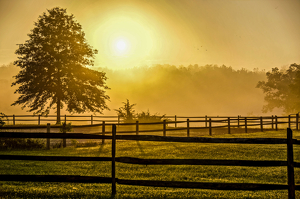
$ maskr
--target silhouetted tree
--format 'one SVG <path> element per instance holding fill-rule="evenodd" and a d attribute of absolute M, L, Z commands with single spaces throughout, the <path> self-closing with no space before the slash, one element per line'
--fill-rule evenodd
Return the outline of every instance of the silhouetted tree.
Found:
<path fill-rule="evenodd" d="M 120 109 L 115 109 L 115 110 L 120 118 L 122 118 L 125 123 L 128 122 L 133 122 L 133 121 L 135 117 L 135 113 L 134 115 L 135 110 L 132 108 L 137 104 L 130 104 L 129 100 L 127 98 L 126 102 L 121 102 L 125 105 L 124 106 L 119 108 Z"/>
<path fill-rule="evenodd" d="M 291 64 L 287 70 L 280 70 L 276 67 L 271 69 L 272 71 L 266 73 L 267 81 L 259 81 L 256 88 L 261 88 L 265 94 L 265 100 L 267 104 L 263 106 L 263 112 L 271 111 L 275 108 L 281 108 L 287 113 L 291 113 L 300 111 L 300 71 L 300 65 L 295 64 Z"/>
<path fill-rule="evenodd" d="M 21 68 L 19 74 L 15 76 L 16 80 L 12 85 L 21 85 L 15 92 L 22 95 L 11 105 L 16 105 L 23 104 L 22 108 L 29 107 L 29 112 L 33 111 L 36 113 L 49 114 L 50 109 L 56 107 L 57 119 L 57 123 L 60 123 L 60 110 L 65 103 L 67 107 L 66 111 L 80 113 L 87 111 L 102 113 L 103 109 L 108 109 L 106 102 L 109 98 L 105 93 L 105 89 L 108 89 L 105 83 L 106 77 L 105 73 L 91 70 L 85 66 L 93 66 L 93 59 L 95 54 L 97 54 L 97 50 L 92 48 L 86 41 L 84 33 L 80 24 L 74 20 L 74 15 L 67 15 L 66 9 L 56 7 L 41 15 L 38 19 L 33 30 L 28 35 L 30 39 L 23 44 L 19 44 L 19 48 L 15 51 L 18 56 L 18 60 L 13 63 Z"/>

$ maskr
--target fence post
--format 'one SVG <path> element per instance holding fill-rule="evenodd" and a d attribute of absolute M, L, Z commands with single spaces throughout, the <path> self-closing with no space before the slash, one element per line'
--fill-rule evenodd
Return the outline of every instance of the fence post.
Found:
<path fill-rule="evenodd" d="M 65 123 L 67 123 L 67 116 L 65 114 Z"/>
<path fill-rule="evenodd" d="M 176 124 L 177 120 L 177 116 L 175 114 L 175 128 L 177 128 L 177 122 Z"/>
<path fill-rule="evenodd" d="M 116 146 L 116 126 L 114 123 L 112 126 L 112 195 L 115 195 L 116 193 L 116 186 L 115 169 L 115 162 Z"/>
<path fill-rule="evenodd" d="M 299 119 L 299 113 L 297 113 L 296 116 L 296 130 L 299 130 L 299 125 L 298 127 Z"/>
<path fill-rule="evenodd" d="M 166 120 L 163 120 L 163 136 L 166 136 Z"/>
<path fill-rule="evenodd" d="M 240 126 L 240 116 L 238 114 L 238 129 Z"/>
<path fill-rule="evenodd" d="M 261 115 L 260 120 L 261 132 L 263 132 L 263 119 Z"/>
<path fill-rule="evenodd" d="M 93 115 L 91 115 L 91 125 L 93 125 Z"/>
<path fill-rule="evenodd" d="M 289 127 L 287 130 L 287 159 L 288 181 L 288 198 L 291 199 L 295 199 L 295 187 L 294 172 L 294 168 L 293 151 L 293 144 L 292 135 L 292 131 Z"/>
<path fill-rule="evenodd" d="M 288 119 L 288 128 L 291 128 L 291 116 L 289 114 Z"/>
<path fill-rule="evenodd" d="M 102 121 L 102 135 L 105 136 L 105 121 Z M 102 144 L 106 143 L 105 142 L 105 139 L 102 139 Z"/>
<path fill-rule="evenodd" d="M 212 133 L 212 122 L 210 117 L 209 119 L 209 134 L 211 137 Z"/>
<path fill-rule="evenodd" d="M 276 114 L 275 117 L 275 130 L 278 131 L 278 119 Z"/>
<path fill-rule="evenodd" d="M 47 138 L 47 146 L 46 146 L 49 151 L 50 148 L 50 138 Z M 50 133 L 50 123 L 47 123 L 47 133 Z"/>
<path fill-rule="evenodd" d="M 40 116 L 42 115 L 38 115 L 38 125 L 40 125 Z"/>
<path fill-rule="evenodd" d="M 120 122 L 120 116 L 118 114 L 118 125 Z"/>
<path fill-rule="evenodd" d="M 207 114 L 205 117 L 205 127 L 207 127 Z"/>
<path fill-rule="evenodd" d="M 140 134 L 139 133 L 139 121 L 136 121 L 136 135 Z"/>
<path fill-rule="evenodd" d="M 247 133 L 247 117 L 243 118 L 245 119 L 245 133 Z"/>
<path fill-rule="evenodd" d="M 67 122 L 63 123 L 63 133 L 66 134 L 66 123 Z M 67 147 L 66 146 L 66 138 L 63 138 L 63 148 Z"/>
<path fill-rule="evenodd" d="M 189 119 L 187 119 L 187 137 L 190 137 L 190 130 Z"/>
<path fill-rule="evenodd" d="M 13 115 L 13 125 L 15 125 L 15 115 Z"/>
<path fill-rule="evenodd" d="M 230 117 L 228 117 L 228 134 L 230 134 Z"/>
<path fill-rule="evenodd" d="M 272 114 L 272 130 L 274 130 L 274 116 Z"/>

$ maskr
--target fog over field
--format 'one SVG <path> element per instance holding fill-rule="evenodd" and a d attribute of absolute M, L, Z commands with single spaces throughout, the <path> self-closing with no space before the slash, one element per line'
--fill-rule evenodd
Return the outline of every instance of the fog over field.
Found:
<path fill-rule="evenodd" d="M 105 111 L 104 115 L 116 115 L 115 109 L 119 108 L 128 98 L 131 104 L 136 104 L 135 108 L 137 112 L 145 111 L 149 110 L 152 113 L 183 116 L 192 116 L 215 115 L 223 116 L 230 115 L 244 115 L 242 116 L 281 114 L 278 110 L 271 113 L 261 113 L 264 102 L 264 96 L 261 89 L 255 88 L 258 82 L 266 79 L 265 71 L 257 69 L 250 70 L 242 69 L 236 70 L 230 67 L 226 66 L 207 65 L 203 66 L 193 65 L 185 66 L 163 65 L 155 65 L 150 67 L 148 66 L 137 67 L 126 69 L 113 70 L 106 68 L 92 68 L 92 69 L 106 72 L 107 79 L 107 86 L 111 89 L 106 91 L 110 98 L 108 105 L 111 111 Z M 1 89 L 0 94 L 1 95 L 0 112 L 7 114 L 33 114 L 22 110 L 20 106 L 10 106 L 18 95 L 13 93 L 17 87 L 11 87 L 11 84 L 14 80 L 13 76 L 17 74 L 20 69 L 11 64 L 9 65 L 2 65 L 0 68 L 0 87 L 6 89 Z M 56 110 L 52 110 L 49 114 L 54 114 Z M 62 112 L 64 114 L 70 113 Z"/>

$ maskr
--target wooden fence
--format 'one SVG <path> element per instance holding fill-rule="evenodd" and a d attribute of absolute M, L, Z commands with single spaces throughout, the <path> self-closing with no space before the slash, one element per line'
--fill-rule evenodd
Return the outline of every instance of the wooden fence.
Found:
<path fill-rule="evenodd" d="M 201 124 L 199 127 L 211 128 L 226 127 L 244 127 L 247 133 L 247 129 L 255 126 L 259 126 L 263 130 L 264 126 L 268 125 L 272 129 L 278 129 L 281 124 L 286 126 L 280 127 L 285 129 L 287 124 L 289 129 L 294 126 L 298 131 L 299 125 L 299 114 L 292 114 L 294 115 L 282 116 L 273 116 L 253 117 L 231 116 L 196 116 L 198 117 L 192 116 L 193 117 L 185 116 L 166 116 L 166 120 L 168 123 L 168 125 L 173 124 L 173 127 L 186 127 L 190 124 L 196 123 Z M 71 122 L 72 124 L 79 125 L 77 124 L 91 125 L 102 124 L 103 121 L 109 124 L 116 123 L 121 124 L 121 118 L 117 116 L 98 116 L 92 115 L 88 116 L 72 115 L 62 115 L 60 120 L 67 123 Z M 8 115 L 1 119 L 9 125 L 24 124 L 28 124 L 45 125 L 48 123 L 56 123 L 56 115 L 50 115 L 46 116 L 38 115 Z"/>
<path fill-rule="evenodd" d="M 40 125 L 53 122 L 55 125 L 57 116 L 55 115 L 50 115 L 46 116 L 40 115 L 7 115 L 1 119 L 9 125 L 24 124 L 35 124 Z M 91 125 L 95 124 L 100 123 L 104 121 L 112 123 L 120 122 L 120 117 L 116 116 L 101 116 L 89 115 L 91 116 L 85 115 L 61 115 L 61 118 L 60 116 L 62 122 L 82 123 L 91 124 Z"/>
<path fill-rule="evenodd" d="M 89 183 L 111 183 L 112 187 L 112 195 L 116 194 L 116 184 L 127 185 L 163 187 L 188 188 L 204 189 L 225 190 L 288 190 L 289 199 L 295 198 L 295 190 L 300 190 L 300 185 L 295 185 L 294 172 L 294 167 L 300 168 L 300 162 L 295 162 L 293 158 L 293 145 L 300 145 L 300 140 L 292 139 L 292 130 L 287 128 L 287 139 L 275 138 L 216 138 L 194 137 L 171 137 L 147 135 L 116 135 L 116 125 L 112 124 L 112 136 L 88 134 L 70 133 L 26 133 L 4 132 L 0 133 L 0 138 L 44 138 L 77 139 L 112 139 L 112 157 L 81 157 L 59 156 L 35 156 L 13 155 L 0 155 L 0 159 L 4 160 L 23 160 L 46 161 L 110 161 L 112 169 L 111 177 L 87 176 L 61 175 L 0 175 L 0 181 L 24 181 L 47 182 L 66 182 Z M 264 161 L 246 160 L 228 160 L 206 159 L 143 159 L 131 157 L 116 157 L 116 140 L 128 140 L 151 141 L 176 142 L 205 143 L 228 143 L 251 144 L 287 144 L 287 161 L 274 161 L 268 160 Z M 115 164 L 116 162 L 132 164 L 149 165 L 207 165 L 230 166 L 265 167 L 286 166 L 288 173 L 288 180 L 287 184 L 269 184 L 247 183 L 218 183 L 196 182 L 166 181 L 136 180 L 117 178 Z"/>
<path fill-rule="evenodd" d="M 285 116 L 277 117 L 279 116 L 261 117 L 243 117 L 239 116 L 235 117 L 210 117 L 206 116 L 202 117 L 183 117 L 173 116 L 175 117 L 168 116 L 169 119 L 158 122 L 144 123 L 137 121 L 130 123 L 121 123 L 119 118 L 116 116 L 101 116 L 96 120 L 91 116 L 90 120 L 83 120 L 91 122 L 91 124 L 85 125 L 71 125 L 76 129 L 83 127 L 87 128 L 90 127 L 95 127 L 93 133 L 105 135 L 111 134 L 111 127 L 112 122 L 117 122 L 119 129 L 117 134 L 134 134 L 138 135 L 144 133 L 151 133 L 157 135 L 161 133 L 161 135 L 166 136 L 176 132 L 180 132 L 184 136 L 190 137 L 192 132 L 197 132 L 201 131 L 203 136 L 203 132 L 207 132 L 207 135 L 213 135 L 213 131 L 221 129 L 224 134 L 224 132 L 230 134 L 234 131 L 239 130 L 239 133 L 243 132 L 247 133 L 251 130 L 255 129 L 256 131 L 275 130 L 286 128 L 291 128 L 299 131 L 299 114 Z M 47 129 L 47 132 L 50 133 L 50 122 L 46 125 L 7 125 L 0 127 L 0 132 L 15 129 L 22 131 L 37 129 L 35 130 Z M 57 129 L 63 127 L 59 125 L 51 125 L 51 128 Z M 65 116 L 67 122 L 77 121 L 79 120 L 67 120 L 67 118 L 72 116 Z M 17 116 L 14 116 L 14 123 L 20 120 L 16 120 Z M 39 116 L 38 124 L 42 120 Z M 32 122 L 37 120 L 28 120 Z M 118 120 L 111 120 L 114 118 Z M 76 115 L 71 117 L 77 117 Z"/>

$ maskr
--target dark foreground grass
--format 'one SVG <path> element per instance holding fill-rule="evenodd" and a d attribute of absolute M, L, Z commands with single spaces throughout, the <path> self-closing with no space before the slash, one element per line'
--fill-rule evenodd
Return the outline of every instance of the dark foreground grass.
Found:
<path fill-rule="evenodd" d="M 116 177 L 123 179 L 158 180 L 174 181 L 240 183 L 264 183 L 287 184 L 287 167 L 241 167 L 219 166 L 191 166 L 187 165 L 171 166 L 151 165 L 147 166 L 143 165 L 135 165 L 120 163 L 116 163 Z M 242 144 L 217 144 L 183 143 L 150 142 L 136 141 L 118 141 L 116 157 L 125 156 L 144 158 L 157 158 L 208 159 L 229 159 L 252 160 L 286 160 L 286 145 L 264 145 Z M 25 182 L 6 182 L 0 181 L 0 198 L 111 198 L 111 188 L 110 184 L 49 183 Z M 117 185 L 117 194 L 114 198 L 279 198 L 287 198 L 287 190 L 269 191 L 231 191 L 213 190 L 166 188 Z M 18 161 L 0 160 L 0 174 L 39 175 L 71 175 L 94 176 L 111 177 L 111 162 L 54 162 L 32 161 Z M 18 151 L 0 151 L 1 154 L 48 155 L 73 156 L 111 156 L 111 146 L 108 140 L 105 145 L 101 145 L 94 147 L 84 147 L 80 148 L 68 147 L 64 149 Z M 286 138 L 286 131 L 269 131 L 249 134 L 219 135 L 217 137 L 267 137 Z M 294 146 L 294 153 L 295 161 L 300 162 L 300 146 Z M 295 169 L 296 184 L 300 184 L 300 169 Z M 294 132 L 294 137 L 299 139 L 300 132 Z M 296 198 L 300 198 L 300 192 L 296 191 Z"/>

